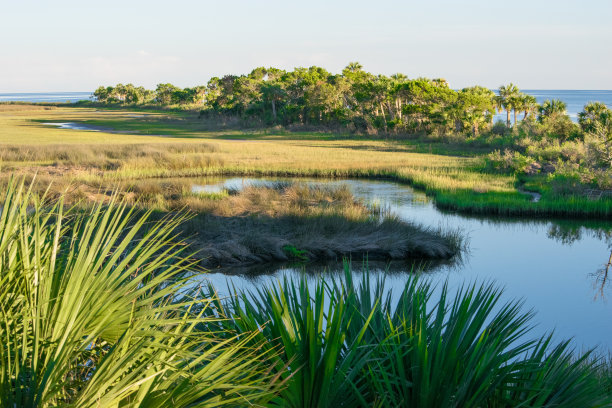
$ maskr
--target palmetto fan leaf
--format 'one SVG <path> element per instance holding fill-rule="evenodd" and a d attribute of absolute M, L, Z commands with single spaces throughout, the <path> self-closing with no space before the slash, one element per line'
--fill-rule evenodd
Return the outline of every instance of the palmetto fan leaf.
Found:
<path fill-rule="evenodd" d="M 191 264 L 183 258 L 184 245 L 174 237 L 173 229 L 184 219 L 183 215 L 169 216 L 159 222 L 149 222 L 149 213 L 136 214 L 115 198 L 82 211 L 71 210 L 65 215 L 62 201 L 50 203 L 36 197 L 20 182 L 12 181 L 8 187 L 0 211 L 0 406 L 24 407 L 71 406 L 77 407 L 164 406 L 161 402 L 172 400 L 174 406 L 216 407 L 264 401 L 270 393 L 271 381 L 263 367 L 266 357 L 255 346 L 248 333 L 244 333 L 241 340 L 222 338 L 208 329 L 208 324 L 223 317 L 207 311 L 211 300 L 192 298 L 182 274 Z"/>

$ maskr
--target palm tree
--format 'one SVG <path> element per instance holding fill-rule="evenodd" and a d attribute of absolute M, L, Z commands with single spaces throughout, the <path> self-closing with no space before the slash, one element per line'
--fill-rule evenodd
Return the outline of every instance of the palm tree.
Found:
<path fill-rule="evenodd" d="M 524 115 L 523 120 L 525 120 L 529 115 L 534 113 L 538 111 L 539 106 L 535 97 L 531 95 L 523 94 L 522 108 L 523 110 Z"/>
<path fill-rule="evenodd" d="M 358 62 L 349 62 L 345 69 L 349 71 L 354 73 L 355 72 L 361 71 L 363 67 L 363 65 Z"/>
<path fill-rule="evenodd" d="M 520 93 L 518 93 L 513 97 L 511 97 L 510 102 L 511 106 L 513 110 L 513 126 L 516 127 L 517 123 L 517 113 L 524 110 L 524 97 L 523 99 L 524 94 Z"/>
<path fill-rule="evenodd" d="M 608 107 L 604 103 L 600 102 L 590 102 L 584 106 L 583 111 L 578 114 L 578 120 L 581 127 L 583 131 L 588 132 L 593 132 L 595 129 L 595 125 L 601 117 L 604 114 L 609 111 Z"/>
<path fill-rule="evenodd" d="M 497 99 L 498 105 L 502 108 L 506 110 L 507 116 L 507 122 L 506 120 L 507 127 L 510 127 L 510 111 L 514 108 L 514 104 L 520 92 L 518 87 L 511 83 L 504 86 L 500 86 L 499 91 L 499 95 Z"/>
<path fill-rule="evenodd" d="M 583 112 L 579 112 L 579 123 L 585 133 L 593 139 L 592 147 L 599 157 L 603 166 L 608 167 L 612 167 L 612 111 L 604 104 L 600 102 L 592 102 L 585 106 Z"/>
<path fill-rule="evenodd" d="M 562 115 L 566 115 L 566 103 L 558 99 L 553 99 L 551 100 L 545 100 L 539 108 L 539 120 L 542 121 L 548 118 L 555 118 Z"/>
<path fill-rule="evenodd" d="M 476 137 L 479 135 L 479 130 L 480 124 L 485 123 L 491 113 L 495 109 L 494 105 L 495 95 L 490 89 L 479 86 L 470 87 L 462 89 L 458 94 L 457 102 L 454 104 L 458 109 L 458 116 L 465 126 L 471 127 L 473 136 Z"/>

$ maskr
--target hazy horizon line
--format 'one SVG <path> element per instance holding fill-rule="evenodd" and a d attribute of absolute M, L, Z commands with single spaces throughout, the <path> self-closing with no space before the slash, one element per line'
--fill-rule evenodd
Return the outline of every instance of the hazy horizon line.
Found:
<path fill-rule="evenodd" d="M 521 91 L 601 91 L 612 92 L 612 89 L 606 89 L 584 88 L 520 88 Z M 40 91 L 16 92 L 17 91 L 10 92 L 0 91 L 0 94 L 42 94 L 47 93 L 51 94 L 66 93 L 93 93 L 95 89 L 91 91 L 46 91 L 48 90 Z M 456 90 L 460 90 L 467 87 L 461 88 L 450 88 Z M 496 90 L 498 88 L 487 88 L 492 90 Z M 113 86 L 118 84 L 110 85 L 108 86 Z M 202 86 L 200 85 L 192 85 L 195 86 Z M 478 86 L 477 84 L 472 86 Z M 188 88 L 188 86 L 182 88 Z"/>

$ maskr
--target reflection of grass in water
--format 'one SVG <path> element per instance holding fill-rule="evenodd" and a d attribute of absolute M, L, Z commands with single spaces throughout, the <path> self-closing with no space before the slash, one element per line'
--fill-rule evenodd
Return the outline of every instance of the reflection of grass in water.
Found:
<path fill-rule="evenodd" d="M 565 220 L 561 221 L 554 220 L 550 227 L 547 236 L 564 244 L 571 244 L 582 239 L 583 235 L 594 236 L 600 240 L 608 242 L 610 247 L 612 248 L 612 223 L 608 222 L 592 222 L 578 223 Z"/>
<path fill-rule="evenodd" d="M 377 276 L 377 274 L 383 274 L 387 276 L 403 276 L 414 271 L 421 273 L 434 273 L 445 270 L 460 270 L 463 262 L 466 257 L 465 250 L 450 259 L 417 259 L 395 260 L 371 260 L 367 258 L 346 258 L 329 261 L 322 260 L 318 261 L 269 262 L 260 264 L 242 265 L 218 268 L 214 269 L 215 272 L 230 276 L 238 276 L 249 281 L 258 282 L 263 276 L 276 276 L 280 273 L 286 273 L 290 276 L 300 276 L 319 277 L 326 276 L 332 279 L 343 276 L 344 262 L 348 262 L 353 265 L 353 269 L 357 275 L 363 270 L 368 270 L 371 276 Z"/>

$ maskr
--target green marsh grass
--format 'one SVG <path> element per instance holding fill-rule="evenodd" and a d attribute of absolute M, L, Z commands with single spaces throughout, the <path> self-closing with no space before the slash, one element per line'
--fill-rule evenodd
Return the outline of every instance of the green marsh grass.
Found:
<path fill-rule="evenodd" d="M 158 178 L 214 176 L 253 176 L 353 178 L 386 178 L 409 184 L 426 191 L 440 207 L 461 212 L 499 215 L 534 216 L 560 215 L 609 219 L 612 215 L 612 198 L 590 199 L 579 194 L 569 195 L 547 189 L 547 179 L 533 178 L 531 189 L 543 190 L 541 202 L 532 203 L 529 196 L 517 191 L 522 182 L 516 176 L 488 172 L 482 165 L 482 152 L 476 151 L 468 158 L 465 151 L 458 152 L 440 147 L 427 154 L 427 149 L 416 141 L 376 140 L 314 133 L 294 135 L 282 132 L 212 131 L 205 129 L 193 114 L 173 112 L 158 113 L 140 112 L 145 117 L 132 117 L 135 111 L 60 107 L 49 109 L 24 105 L 0 107 L 0 166 L 5 174 L 18 172 L 56 179 L 68 179 L 75 183 L 109 186 L 118 181 Z M 40 122 L 67 121 L 114 126 L 144 132 L 153 122 L 168 127 L 170 138 L 137 133 L 121 134 L 49 128 Z"/>

